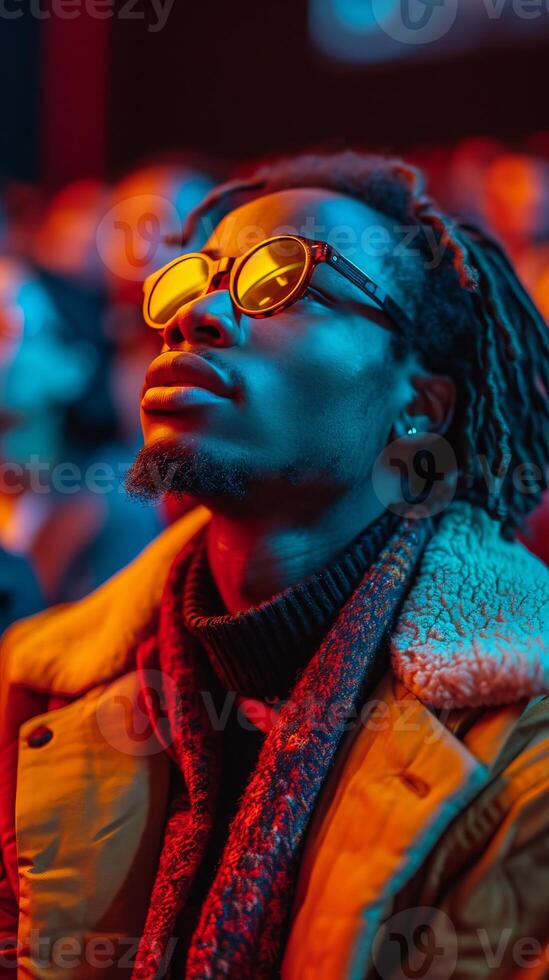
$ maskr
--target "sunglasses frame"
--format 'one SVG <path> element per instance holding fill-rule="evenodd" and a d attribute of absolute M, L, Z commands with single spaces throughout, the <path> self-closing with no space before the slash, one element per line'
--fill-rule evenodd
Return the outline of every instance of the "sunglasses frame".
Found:
<path fill-rule="evenodd" d="M 173 317 L 169 318 L 164 324 L 155 323 L 149 315 L 150 303 L 154 290 L 164 275 L 180 263 L 192 258 L 199 258 L 207 263 L 209 270 L 209 277 L 201 294 L 193 299 L 201 298 L 217 288 L 216 282 L 229 273 L 229 293 L 234 307 L 241 314 L 256 319 L 262 319 L 275 315 L 290 306 L 302 296 L 308 287 L 315 268 L 322 263 L 327 263 L 374 301 L 403 332 L 409 333 L 412 327 L 410 318 L 382 287 L 328 243 L 314 241 L 295 235 L 286 234 L 270 237 L 258 243 L 238 257 L 225 257 L 214 259 L 202 252 L 187 253 L 176 258 L 149 276 L 144 283 L 143 315 L 147 325 L 156 330 L 163 330 Z M 300 278 L 292 290 L 284 299 L 261 311 L 249 310 L 238 301 L 235 287 L 238 276 L 243 266 L 256 251 L 276 241 L 296 241 L 303 247 L 305 255 L 304 269 Z"/>

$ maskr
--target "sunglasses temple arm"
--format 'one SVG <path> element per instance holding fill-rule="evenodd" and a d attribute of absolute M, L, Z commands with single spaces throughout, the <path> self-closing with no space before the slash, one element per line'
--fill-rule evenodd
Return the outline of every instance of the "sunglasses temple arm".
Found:
<path fill-rule="evenodd" d="M 412 325 L 407 315 L 395 301 L 377 284 L 367 275 L 335 249 L 331 246 L 326 256 L 325 261 L 372 299 L 400 327 L 408 332 Z"/>

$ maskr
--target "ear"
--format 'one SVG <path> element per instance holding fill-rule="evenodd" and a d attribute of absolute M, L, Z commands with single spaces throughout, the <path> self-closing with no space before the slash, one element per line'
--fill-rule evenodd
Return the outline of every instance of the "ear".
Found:
<path fill-rule="evenodd" d="M 402 417 L 396 426 L 398 436 L 408 435 L 410 429 L 415 429 L 418 435 L 427 432 L 443 434 L 448 430 L 454 416 L 456 400 L 456 387 L 453 379 L 445 375 L 424 374 L 416 373 L 410 378 L 414 393 L 407 403 Z"/>

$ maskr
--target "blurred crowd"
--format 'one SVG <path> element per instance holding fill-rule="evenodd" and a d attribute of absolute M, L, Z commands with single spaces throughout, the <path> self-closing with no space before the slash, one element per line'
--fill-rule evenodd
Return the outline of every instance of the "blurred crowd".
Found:
<path fill-rule="evenodd" d="M 160 349 L 159 336 L 144 326 L 140 313 L 143 278 L 177 254 L 177 247 L 163 244 L 164 237 L 178 233 L 187 213 L 224 174 L 216 165 L 175 155 L 145 163 L 110 185 L 91 179 L 78 180 L 49 195 L 38 187 L 13 181 L 3 184 L 0 202 L 0 631 L 12 621 L 48 605 L 81 597 L 130 561 L 182 507 L 169 500 L 157 506 L 134 502 L 124 492 L 124 474 L 140 445 L 139 395 L 147 365 Z M 447 209 L 491 228 L 507 247 L 523 280 L 549 320 L 549 133 L 536 134 L 517 151 L 489 138 L 468 139 L 453 147 L 421 149 L 408 156 L 428 173 L 432 193 Z M 549 544 L 548 506 L 535 513 L 527 543 L 546 558 Z"/>

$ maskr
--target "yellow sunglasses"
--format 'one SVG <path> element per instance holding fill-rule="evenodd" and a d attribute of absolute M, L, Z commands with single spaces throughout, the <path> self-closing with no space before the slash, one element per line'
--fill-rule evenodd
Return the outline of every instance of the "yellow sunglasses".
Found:
<path fill-rule="evenodd" d="M 366 294 L 407 334 L 411 328 L 411 321 L 399 305 L 373 280 L 326 242 L 318 242 L 292 235 L 282 235 L 266 239 L 239 256 L 214 259 L 204 253 L 190 253 L 180 256 L 148 277 L 144 284 L 143 312 L 146 323 L 154 329 L 163 329 L 182 306 L 216 289 L 225 277 L 229 276 L 228 288 L 233 305 L 240 313 L 253 318 L 262 318 L 274 315 L 300 299 L 308 287 L 314 270 L 319 263 L 327 263 Z"/>

